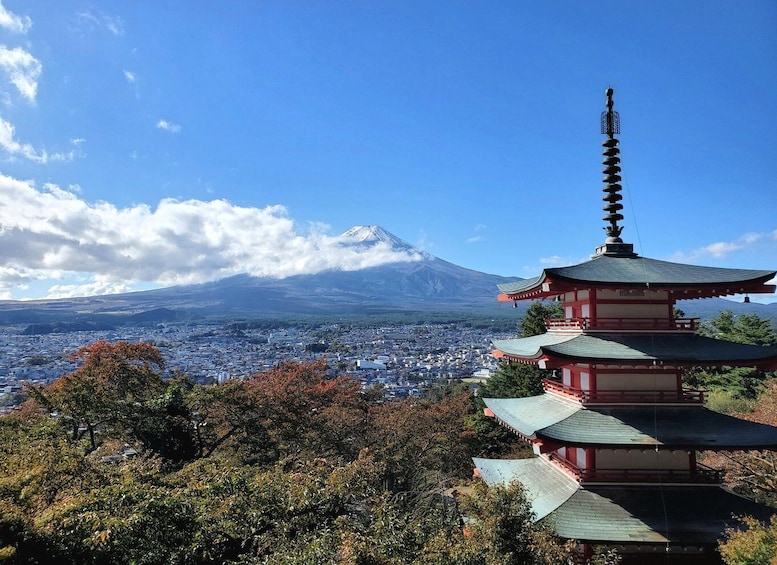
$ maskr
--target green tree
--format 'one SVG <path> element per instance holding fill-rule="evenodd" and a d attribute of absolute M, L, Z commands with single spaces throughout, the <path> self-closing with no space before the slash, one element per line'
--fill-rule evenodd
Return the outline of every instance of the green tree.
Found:
<path fill-rule="evenodd" d="M 535 365 L 510 361 L 501 361 L 496 372 L 479 389 L 479 395 L 484 398 L 514 398 L 532 396 L 543 393 L 542 380 L 551 377 L 551 371 L 541 369 Z"/>
<path fill-rule="evenodd" d="M 739 400 L 754 400 L 762 389 L 764 383 L 774 377 L 774 373 L 751 367 L 724 367 L 710 369 L 694 368 L 685 371 L 684 380 L 689 387 L 713 391 L 718 393 L 716 400 L 722 406 L 730 405 Z M 754 345 L 773 345 L 777 343 L 777 334 L 771 326 L 770 321 L 753 314 L 743 314 L 736 316 L 728 309 L 701 326 L 698 333 L 705 336 L 733 342 Z M 731 399 L 727 399 L 720 395 L 727 395 Z"/>
<path fill-rule="evenodd" d="M 772 326 L 770 321 L 755 314 L 742 314 L 735 316 L 732 311 L 726 310 L 708 322 L 703 324 L 699 330 L 700 334 L 732 342 L 756 345 L 772 345 L 777 344 L 777 333 Z"/>
<path fill-rule="evenodd" d="M 508 486 L 499 485 L 488 487 L 481 480 L 474 484 L 472 493 L 462 498 L 462 507 L 469 521 L 464 532 L 452 535 L 448 532 L 442 532 L 427 544 L 424 555 L 420 562 L 425 565 L 558 565 L 569 562 L 575 547 L 571 544 L 559 544 L 545 526 L 535 521 L 533 513 L 520 484 L 514 482 Z"/>
<path fill-rule="evenodd" d="M 560 302 L 554 302 L 546 303 L 542 301 L 533 301 L 529 307 L 524 317 L 521 322 L 522 337 L 528 337 L 545 333 L 547 330 L 545 319 L 559 318 L 563 316 L 563 308 Z"/>

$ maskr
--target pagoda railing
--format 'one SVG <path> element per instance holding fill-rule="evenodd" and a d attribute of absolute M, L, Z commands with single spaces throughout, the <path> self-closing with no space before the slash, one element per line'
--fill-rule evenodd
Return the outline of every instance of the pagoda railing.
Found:
<path fill-rule="evenodd" d="M 619 404 L 624 403 L 681 403 L 702 404 L 704 400 L 704 392 L 699 390 L 685 389 L 679 391 L 673 390 L 585 390 L 564 385 L 558 381 L 545 379 L 542 384 L 545 391 L 557 393 L 585 403 Z"/>
<path fill-rule="evenodd" d="M 580 317 L 573 318 L 545 319 L 546 327 L 550 330 L 581 330 L 616 331 L 697 331 L 699 319 L 695 318 L 598 318 L 594 319 Z"/>
<path fill-rule="evenodd" d="M 550 459 L 571 474 L 582 483 L 684 483 L 717 484 L 721 483 L 723 478 L 723 471 L 717 470 L 698 463 L 694 470 L 658 469 L 585 469 L 579 467 L 562 457 L 551 453 Z"/>

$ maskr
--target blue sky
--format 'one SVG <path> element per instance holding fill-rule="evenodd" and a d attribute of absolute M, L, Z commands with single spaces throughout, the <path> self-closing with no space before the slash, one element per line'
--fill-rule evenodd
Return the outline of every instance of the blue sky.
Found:
<path fill-rule="evenodd" d="M 429 253 L 471 269 L 504 275 L 535 276 L 544 267 L 582 262 L 603 242 L 600 115 L 607 86 L 615 88 L 615 109 L 620 112 L 625 211 L 623 238 L 647 257 L 724 267 L 777 269 L 777 5 L 773 0 L 653 2 L 471 2 L 164 1 L 160 2 L 3 0 L 0 19 L 0 299 L 18 299 L 95 294 L 211 280 L 241 272 L 275 277 L 338 267 L 352 269 L 404 258 L 385 249 L 357 258 L 338 236 L 353 225 L 378 225 Z"/>

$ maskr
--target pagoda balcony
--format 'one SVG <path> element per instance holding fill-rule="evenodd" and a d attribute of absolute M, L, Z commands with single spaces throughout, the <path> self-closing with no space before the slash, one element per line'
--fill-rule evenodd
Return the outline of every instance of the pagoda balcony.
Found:
<path fill-rule="evenodd" d="M 565 397 L 579 401 L 584 404 L 675 404 L 704 404 L 704 391 L 689 389 L 679 390 L 585 390 L 564 385 L 558 381 L 546 379 L 543 382 L 543 387 L 546 392 L 556 393 Z"/>
<path fill-rule="evenodd" d="M 573 318 L 545 319 L 546 326 L 549 331 L 640 331 L 664 331 L 695 332 L 699 325 L 699 318 L 598 318 L 594 319 L 580 317 Z"/>
<path fill-rule="evenodd" d="M 721 484 L 723 479 L 723 471 L 711 468 L 697 462 L 695 470 L 657 469 L 581 469 L 569 461 L 555 454 L 550 454 L 550 460 L 557 464 L 582 484 L 601 483 L 643 483 L 676 484 L 680 483 L 687 484 Z"/>

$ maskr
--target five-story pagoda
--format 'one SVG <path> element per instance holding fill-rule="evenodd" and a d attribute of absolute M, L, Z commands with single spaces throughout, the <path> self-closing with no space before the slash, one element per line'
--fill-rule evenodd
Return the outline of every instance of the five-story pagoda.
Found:
<path fill-rule="evenodd" d="M 521 481 L 537 518 L 549 520 L 559 537 L 576 540 L 583 556 L 595 545 L 615 547 L 628 563 L 716 563 L 715 545 L 734 515 L 766 516 L 770 510 L 721 488 L 721 473 L 698 462 L 696 453 L 703 450 L 777 449 L 777 429 L 710 411 L 703 406 L 703 392 L 683 389 L 681 374 L 686 367 L 752 366 L 777 369 L 777 348 L 733 343 L 696 335 L 697 320 L 676 318 L 673 309 L 678 299 L 715 297 L 744 293 L 771 293 L 776 287 L 765 284 L 776 275 L 774 271 L 727 269 L 679 264 L 640 257 L 621 239 L 622 201 L 618 142 L 619 116 L 613 110 L 612 89 L 607 89 L 607 109 L 602 115 L 604 162 L 606 241 L 589 261 L 574 266 L 546 269 L 536 278 L 500 286 L 499 300 L 557 299 L 563 303 L 564 319 L 549 320 L 546 334 L 494 343 L 496 357 L 554 370 L 558 378 L 545 381 L 543 395 L 512 399 L 485 399 L 487 413 L 531 444 L 537 457 L 517 460 L 475 459 L 476 472 L 489 484 Z"/>

